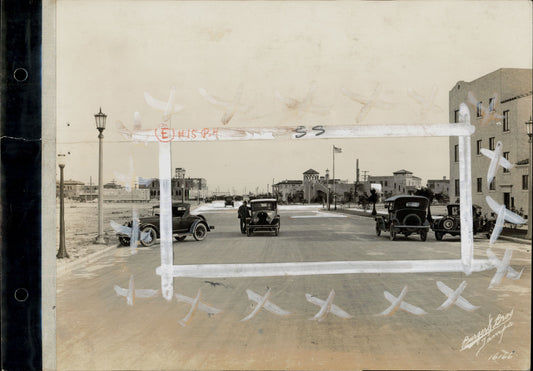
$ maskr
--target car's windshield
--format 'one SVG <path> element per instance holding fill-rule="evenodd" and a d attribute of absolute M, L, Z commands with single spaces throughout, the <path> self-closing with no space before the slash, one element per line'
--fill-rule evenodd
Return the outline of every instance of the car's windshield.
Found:
<path fill-rule="evenodd" d="M 263 210 L 276 210 L 276 203 L 274 202 L 255 202 L 251 204 L 251 207 L 252 211 Z"/>
<path fill-rule="evenodd" d="M 173 217 L 179 217 L 184 216 L 187 212 L 187 208 L 183 206 L 178 207 L 174 206 L 173 208 L 172 206 L 172 213 Z M 152 215 L 155 216 L 159 216 L 160 214 L 160 208 L 158 207 L 154 207 L 153 210 Z"/>

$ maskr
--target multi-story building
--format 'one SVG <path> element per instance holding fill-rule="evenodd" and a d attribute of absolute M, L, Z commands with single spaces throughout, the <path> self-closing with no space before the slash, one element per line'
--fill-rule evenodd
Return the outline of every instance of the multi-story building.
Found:
<path fill-rule="evenodd" d="M 287 202 L 325 202 L 327 198 L 328 188 L 330 193 L 333 194 L 333 179 L 329 179 L 329 176 L 320 176 L 319 172 L 313 169 L 309 169 L 303 173 L 303 180 L 285 180 L 273 185 L 274 193 L 280 201 Z M 354 184 L 346 180 L 335 179 L 335 186 L 336 200 L 340 202 L 346 201 L 346 194 L 352 194 L 354 190 Z M 334 202 L 333 198 L 329 201 Z"/>
<path fill-rule="evenodd" d="M 179 201 L 183 199 L 186 200 L 204 198 L 207 193 L 207 181 L 203 178 L 172 178 L 171 183 L 171 195 L 173 200 Z M 150 191 L 150 199 L 159 199 L 160 195 L 160 184 L 159 179 L 156 178 L 149 184 L 145 186 L 139 186 L 139 188 L 148 188 Z"/>
<path fill-rule="evenodd" d="M 394 172 L 392 176 L 368 176 L 363 190 L 368 193 L 370 192 L 371 184 L 381 184 L 381 193 L 385 198 L 399 194 L 412 194 L 421 188 L 421 178 L 414 176 L 412 172 L 402 169 Z"/>
<path fill-rule="evenodd" d="M 442 179 L 428 179 L 427 182 L 426 187 L 432 190 L 434 194 L 442 194 L 448 196 L 449 196 L 449 188 L 450 182 L 448 178 L 447 180 L 445 175 Z"/>
<path fill-rule="evenodd" d="M 283 202 L 287 202 L 291 199 L 299 193 L 297 192 L 302 192 L 302 200 L 303 198 L 303 180 L 284 180 L 274 185 L 273 190 L 274 195 L 276 196 L 278 200 Z"/>
<path fill-rule="evenodd" d="M 458 81 L 449 93 L 449 116 L 452 123 L 458 122 L 459 105 L 466 102 L 470 111 L 471 124 L 477 128 L 471 138 L 472 203 L 481 205 L 486 212 L 490 211 L 485 200 L 488 195 L 499 203 L 524 215 L 528 213 L 529 193 L 528 189 L 529 173 L 529 146 L 525 123 L 530 120 L 532 113 L 532 69 L 519 69 L 501 68 L 470 82 Z M 509 170 L 499 167 L 491 184 L 487 184 L 487 176 L 490 160 L 481 153 L 482 148 L 494 150 L 498 142 L 502 143 L 502 155 L 515 166 Z M 450 137 L 449 145 L 450 167 L 450 200 L 459 199 L 459 176 L 458 141 L 457 137 Z"/>
<path fill-rule="evenodd" d="M 84 183 L 79 181 L 73 180 L 64 180 L 63 185 L 64 197 L 67 199 L 77 199 L 82 191 L 83 191 Z M 60 193 L 60 182 L 56 180 L 56 196 L 59 197 Z"/>

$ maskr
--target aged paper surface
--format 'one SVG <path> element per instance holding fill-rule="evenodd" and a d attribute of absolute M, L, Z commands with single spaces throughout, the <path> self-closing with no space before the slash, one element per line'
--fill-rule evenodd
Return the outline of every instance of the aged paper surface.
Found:
<path fill-rule="evenodd" d="M 472 81 L 501 68 L 531 69 L 531 4 L 527 2 L 318 2 L 59 1 L 45 5 L 47 40 L 43 60 L 51 74 L 44 74 L 47 144 L 56 143 L 55 149 L 45 146 L 43 228 L 50 236 L 43 245 L 43 316 L 48 327 L 45 337 L 45 367 L 64 369 L 264 369 L 445 368 L 450 369 L 527 368 L 529 356 L 520 343 L 527 335 L 525 305 L 530 299 L 530 263 L 521 244 L 499 241 L 494 255 L 503 262 L 506 245 L 513 249 L 512 268 L 525 270 L 519 281 L 506 279 L 497 289 L 487 290 L 496 265 L 476 273 L 420 273 L 401 267 L 398 274 L 362 274 L 324 275 L 242 278 L 173 278 L 173 291 L 165 301 L 159 267 L 163 244 L 143 249 L 114 248 L 119 243 L 110 221 L 123 223 L 137 214 L 144 218 L 158 202 L 159 192 L 146 203 L 104 202 L 106 245 L 99 247 L 90 242 L 96 235 L 97 204 L 93 202 L 98 180 L 98 136 L 94 114 L 105 112 L 103 179 L 127 190 L 140 191 L 141 179 L 162 179 L 161 162 L 169 160 L 172 178 L 176 168 L 185 168 L 187 178 L 206 180 L 206 188 L 195 188 L 186 196 L 196 208 L 196 198 L 230 195 L 273 195 L 273 185 L 286 180 L 300 180 L 308 168 L 353 185 L 357 159 L 369 175 L 387 175 L 404 168 L 425 181 L 450 177 L 449 137 L 423 136 L 401 138 L 343 138 L 297 140 L 336 127 L 380 127 L 383 137 L 390 135 L 395 125 L 439 125 L 454 122 L 448 93 L 458 81 Z M 173 264 L 299 263 L 303 262 L 428 260 L 430 269 L 441 266 L 435 259 L 461 259 L 459 240 L 438 245 L 431 231 L 426 247 L 415 235 L 402 242 L 376 238 L 373 221 L 355 234 L 349 221 L 306 208 L 300 207 L 281 209 L 282 225 L 278 239 L 248 239 L 238 232 L 237 209 L 223 213 L 212 205 L 199 208 L 216 228 L 201 242 L 189 236 L 183 244 L 175 243 Z M 49 159 L 66 154 L 65 178 L 89 186 L 84 202 L 66 202 L 67 248 L 72 257 L 57 260 L 53 186 L 60 173 Z M 154 131 L 163 121 L 172 132 L 171 157 L 162 156 L 162 133 Z M 475 258 L 487 259 L 488 240 L 475 239 Z M 408 347 L 408 343 L 427 345 L 421 356 Z M 431 340 L 436 333 L 450 340 L 444 347 Z M 423 279 L 431 283 L 431 290 L 424 291 Z M 144 144 L 145 132 L 155 141 Z M 311 238 L 316 245 L 306 250 Z M 493 331 L 497 320 L 500 332 Z"/>

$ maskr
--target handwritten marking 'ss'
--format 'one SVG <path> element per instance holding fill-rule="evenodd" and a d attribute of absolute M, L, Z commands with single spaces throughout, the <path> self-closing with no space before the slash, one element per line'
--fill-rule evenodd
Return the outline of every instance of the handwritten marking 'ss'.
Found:
<path fill-rule="evenodd" d="M 299 134 L 294 137 L 296 138 L 300 138 L 306 135 L 307 133 L 305 126 L 298 126 L 295 130 L 296 134 L 297 133 Z"/>
<path fill-rule="evenodd" d="M 315 134 L 315 136 L 319 136 L 325 133 L 325 130 L 323 126 L 321 125 L 317 125 L 312 128 L 312 130 L 317 131 L 319 132 Z"/>

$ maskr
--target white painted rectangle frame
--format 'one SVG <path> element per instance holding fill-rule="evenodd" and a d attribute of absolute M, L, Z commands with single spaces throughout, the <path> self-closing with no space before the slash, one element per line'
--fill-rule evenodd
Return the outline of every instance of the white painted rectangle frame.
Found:
<path fill-rule="evenodd" d="M 308 132 L 304 126 L 275 128 L 229 128 L 205 129 L 207 133 L 216 133 L 215 137 L 211 135 L 196 135 L 197 129 L 180 129 L 178 136 L 173 130 L 169 141 L 256 140 L 274 140 L 289 136 L 290 139 L 329 139 L 387 137 L 419 137 L 458 136 L 459 162 L 461 237 L 461 258 L 452 260 L 363 261 L 300 262 L 236 264 L 205 264 L 177 265 L 173 264 L 172 237 L 171 230 L 167 229 L 161 231 L 161 258 L 161 266 L 156 269 L 156 274 L 161 275 L 162 293 L 166 300 L 172 300 L 173 292 L 173 277 L 202 278 L 287 276 L 333 274 L 384 273 L 419 273 L 442 272 L 462 272 L 468 275 L 474 272 L 486 270 L 493 267 L 488 259 L 475 260 L 473 245 L 471 174 L 471 136 L 476 128 L 470 124 L 470 113 L 464 102 L 459 109 L 459 123 L 454 123 L 435 125 L 386 125 L 364 126 L 320 126 L 326 131 L 313 135 L 300 135 L 301 131 Z M 170 143 L 160 143 L 160 161 L 165 165 L 160 167 L 160 174 L 170 174 Z M 133 133 L 130 138 L 135 141 L 157 141 L 157 130 Z M 171 203 L 170 195 L 164 196 L 161 188 L 161 211 L 165 203 L 168 208 Z M 171 213 L 161 213 L 161 223 L 171 223 Z"/>

